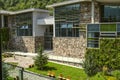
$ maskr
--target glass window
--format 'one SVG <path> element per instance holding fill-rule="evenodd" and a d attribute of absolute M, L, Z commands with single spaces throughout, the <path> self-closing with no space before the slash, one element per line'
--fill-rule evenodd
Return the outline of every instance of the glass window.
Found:
<path fill-rule="evenodd" d="M 18 37 L 19 36 L 32 36 L 32 13 L 24 13 L 22 14 L 18 14 L 12 17 L 13 20 L 14 18 L 12 26 L 14 27 L 15 26 L 16 28 L 17 33 L 16 31 Z M 14 25 L 14 24 L 15 24 L 15 25 Z"/>
<path fill-rule="evenodd" d="M 99 32 L 99 24 L 88 24 L 87 29 L 89 31 Z"/>
<path fill-rule="evenodd" d="M 99 46 L 99 38 L 100 32 L 99 34 L 100 29 L 99 31 L 100 27 L 99 29 L 99 24 L 88 24 L 87 27 L 87 47 L 96 48 L 100 47 Z"/>
<path fill-rule="evenodd" d="M 102 11 L 101 12 L 102 16 L 102 20 L 100 21 L 105 22 L 120 22 L 120 6 L 118 5 L 102 5 L 101 8 Z"/>
<path fill-rule="evenodd" d="M 120 24 L 117 24 L 117 31 L 120 32 Z"/>
<path fill-rule="evenodd" d="M 97 32 L 88 32 L 88 38 L 99 38 L 99 33 Z"/>
<path fill-rule="evenodd" d="M 79 27 L 80 19 L 80 4 L 72 4 L 70 5 L 69 5 L 58 7 L 55 8 L 55 33 L 56 37 L 79 37 L 79 28 L 75 28 L 78 27 Z"/>

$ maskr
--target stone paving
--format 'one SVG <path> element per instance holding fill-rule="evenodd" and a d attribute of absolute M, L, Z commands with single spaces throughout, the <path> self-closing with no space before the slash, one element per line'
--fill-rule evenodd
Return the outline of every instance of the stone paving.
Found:
<path fill-rule="evenodd" d="M 38 54 L 34 53 L 30 53 L 16 52 L 9 52 L 7 53 L 15 55 L 15 57 L 6 58 L 5 61 L 6 62 L 16 62 L 19 64 L 17 65 L 21 67 L 28 68 L 30 64 L 31 66 L 34 62 L 33 57 L 34 57 Z M 57 62 L 61 62 L 72 63 L 76 63 L 80 66 L 74 65 L 76 68 L 77 67 L 82 68 L 81 65 L 78 64 L 82 64 L 84 60 L 85 59 L 72 58 L 70 57 L 56 56 L 52 54 L 52 51 L 44 51 L 45 54 L 47 54 L 49 60 L 52 61 L 50 60 Z M 72 65 L 71 65 L 67 64 L 70 66 L 74 66 Z"/>
<path fill-rule="evenodd" d="M 33 57 L 29 57 L 19 56 L 15 55 L 14 57 L 9 57 L 4 59 L 4 62 L 13 62 L 18 63 L 18 66 L 26 68 L 30 67 L 28 66 L 34 64 L 34 62 Z"/>

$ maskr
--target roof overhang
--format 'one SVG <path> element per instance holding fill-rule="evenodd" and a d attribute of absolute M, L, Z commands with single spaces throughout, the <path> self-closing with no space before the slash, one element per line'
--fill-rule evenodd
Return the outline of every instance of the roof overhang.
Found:
<path fill-rule="evenodd" d="M 0 14 L 8 15 L 12 13 L 13 12 L 2 10 L 0 10 Z"/>
<path fill-rule="evenodd" d="M 33 12 L 42 12 L 49 13 L 49 11 L 47 10 L 41 9 L 29 8 L 31 9 L 27 9 L 18 11 L 11 12 L 11 11 L 0 10 L 0 14 L 13 15 L 22 13 Z"/>
<path fill-rule="evenodd" d="M 120 0 L 96 0 L 97 2 L 104 3 L 120 3 Z"/>
<path fill-rule="evenodd" d="M 71 4 L 82 2 L 90 2 L 95 1 L 101 3 L 116 3 L 116 4 L 120 3 L 120 0 L 67 0 L 69 1 L 65 1 L 60 3 L 56 3 L 52 5 L 48 5 L 45 7 L 49 8 L 61 6 Z"/>
<path fill-rule="evenodd" d="M 42 19 L 38 19 L 37 21 L 37 25 L 53 25 L 54 24 L 54 20 L 53 16 L 49 16 L 51 17 L 47 17 Z"/>
<path fill-rule="evenodd" d="M 11 15 L 16 14 L 24 13 L 29 12 L 43 12 L 48 13 L 49 11 L 48 10 L 40 9 L 31 8 L 29 9 L 28 9 L 17 11 L 11 13 Z"/>

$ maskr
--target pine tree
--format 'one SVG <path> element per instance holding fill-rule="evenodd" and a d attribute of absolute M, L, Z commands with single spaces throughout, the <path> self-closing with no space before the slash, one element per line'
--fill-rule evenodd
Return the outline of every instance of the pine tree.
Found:
<path fill-rule="evenodd" d="M 43 49 L 41 45 L 39 45 L 38 54 L 35 58 L 35 65 L 36 65 L 38 69 L 43 70 L 44 66 L 46 65 L 48 61 L 47 62 L 48 58 L 44 53 L 43 55 Z"/>

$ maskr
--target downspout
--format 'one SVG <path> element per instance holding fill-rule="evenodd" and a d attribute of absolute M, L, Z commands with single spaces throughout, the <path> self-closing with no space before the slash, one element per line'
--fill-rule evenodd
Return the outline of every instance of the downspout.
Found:
<path fill-rule="evenodd" d="M 91 5 L 91 23 L 92 23 L 96 22 L 94 20 L 94 18 L 95 6 L 94 2 L 95 4 L 95 2 L 96 1 L 92 0 Z"/>

